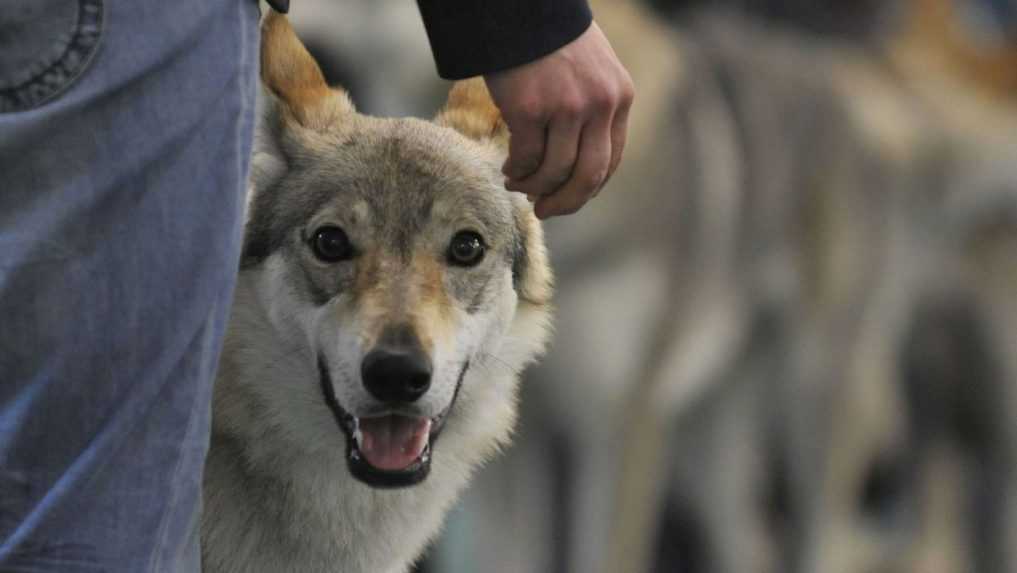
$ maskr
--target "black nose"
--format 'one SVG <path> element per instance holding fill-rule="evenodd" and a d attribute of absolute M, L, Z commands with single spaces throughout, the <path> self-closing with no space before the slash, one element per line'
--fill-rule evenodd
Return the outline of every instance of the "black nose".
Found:
<path fill-rule="evenodd" d="M 364 384 L 369 393 L 384 403 L 407 403 L 416 401 L 427 392 L 430 386 L 432 370 L 430 361 L 414 337 L 410 343 L 380 344 L 364 357 L 361 371 Z"/>

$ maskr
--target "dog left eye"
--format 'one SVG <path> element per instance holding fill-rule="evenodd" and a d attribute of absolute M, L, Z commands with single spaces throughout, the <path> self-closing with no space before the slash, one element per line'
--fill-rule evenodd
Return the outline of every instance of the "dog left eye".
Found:
<path fill-rule="evenodd" d="M 353 257 L 353 248 L 346 234 L 342 229 L 332 226 L 325 226 L 316 230 L 310 242 L 311 247 L 316 257 L 322 261 L 331 263 L 349 259 Z"/>
<path fill-rule="evenodd" d="M 448 253 L 449 262 L 458 266 L 475 266 L 482 260 L 485 253 L 485 246 L 482 239 L 479 234 L 471 231 L 461 231 L 454 236 L 449 246 Z"/>

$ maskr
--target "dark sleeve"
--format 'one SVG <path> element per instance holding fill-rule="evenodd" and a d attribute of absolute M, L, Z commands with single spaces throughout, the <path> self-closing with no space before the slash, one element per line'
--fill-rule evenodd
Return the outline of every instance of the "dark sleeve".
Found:
<path fill-rule="evenodd" d="M 567 44 L 586 31 L 592 21 L 592 15 L 586 0 L 417 0 L 440 76 L 447 79 L 459 79 L 495 72 L 533 61 Z"/>

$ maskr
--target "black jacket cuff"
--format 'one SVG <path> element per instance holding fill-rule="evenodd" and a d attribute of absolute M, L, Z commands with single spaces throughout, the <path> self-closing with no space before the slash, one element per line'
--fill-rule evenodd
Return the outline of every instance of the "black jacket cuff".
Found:
<path fill-rule="evenodd" d="M 500 71 L 536 60 L 571 42 L 588 29 L 592 21 L 592 15 L 586 0 L 417 0 L 440 76 L 447 79 L 460 79 Z"/>

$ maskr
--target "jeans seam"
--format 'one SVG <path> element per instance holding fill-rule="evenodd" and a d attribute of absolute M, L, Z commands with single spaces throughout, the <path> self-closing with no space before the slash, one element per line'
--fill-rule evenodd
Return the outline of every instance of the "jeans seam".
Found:
<path fill-rule="evenodd" d="M 0 113 L 30 110 L 41 106 L 62 94 L 72 86 L 90 66 L 100 49 L 105 30 L 106 14 L 106 6 L 104 0 L 79 0 L 79 17 L 64 53 L 52 64 L 32 78 L 16 86 L 0 89 Z M 76 61 L 71 59 L 76 56 Z"/>

